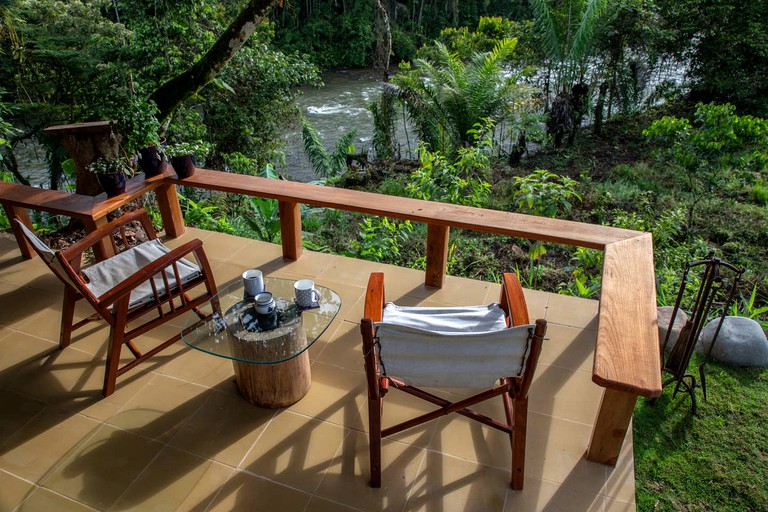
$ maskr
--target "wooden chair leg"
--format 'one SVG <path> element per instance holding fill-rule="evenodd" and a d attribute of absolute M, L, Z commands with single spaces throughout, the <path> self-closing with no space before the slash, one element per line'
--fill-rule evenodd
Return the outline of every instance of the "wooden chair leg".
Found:
<path fill-rule="evenodd" d="M 103 388 L 103 396 L 106 397 L 112 394 L 115 390 L 116 382 L 124 336 L 124 330 L 112 326 L 110 330 L 110 334 Z"/>
<path fill-rule="evenodd" d="M 381 419 L 383 402 L 380 396 L 377 400 L 369 398 L 368 404 L 369 414 L 369 438 L 370 460 L 370 487 L 377 488 L 381 487 L 381 445 L 382 441 L 381 430 Z"/>
<path fill-rule="evenodd" d="M 69 286 L 65 286 L 64 297 L 63 301 L 60 334 L 60 348 L 63 349 L 70 345 L 73 326 L 75 305 L 77 301 L 77 292 Z"/>
<path fill-rule="evenodd" d="M 524 473 L 526 442 L 528 398 L 523 399 L 514 399 L 514 427 L 511 436 L 512 450 L 511 473 L 511 488 L 517 490 L 522 490 L 524 483 Z"/>

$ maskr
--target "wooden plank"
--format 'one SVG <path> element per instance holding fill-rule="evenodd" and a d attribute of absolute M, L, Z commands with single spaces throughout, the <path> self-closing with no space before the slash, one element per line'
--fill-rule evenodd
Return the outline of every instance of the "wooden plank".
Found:
<path fill-rule="evenodd" d="M 184 185 L 236 194 L 252 195 L 379 216 L 385 216 L 432 224 L 598 249 L 603 249 L 607 244 L 640 236 L 640 232 L 609 227 L 479 208 L 420 200 L 302 183 L 256 177 L 197 168 L 195 175 L 182 181 Z"/>
<path fill-rule="evenodd" d="M 425 285 L 440 288 L 443 286 L 447 272 L 447 262 L 449 246 L 449 233 L 450 227 L 441 225 L 428 224 L 427 233 L 426 265 L 425 280 Z"/>
<path fill-rule="evenodd" d="M 638 395 L 626 392 L 605 388 L 593 430 L 592 436 L 586 457 L 589 461 L 615 466 L 624 440 L 629 427 Z"/>
<path fill-rule="evenodd" d="M 651 234 L 644 234 L 635 238 L 608 245 L 605 249 L 597 341 L 593 369 L 593 381 L 601 386 L 652 398 L 661 394 L 661 366 L 659 348 L 652 238 Z"/>
<path fill-rule="evenodd" d="M 174 176 L 173 172 L 165 171 L 165 173 L 146 179 L 142 173 L 127 180 L 125 193 L 108 199 L 105 193 L 95 196 L 92 209 L 90 215 L 94 218 L 104 217 L 109 213 L 119 208 L 125 204 L 141 197 L 150 191 L 165 185 L 165 176 Z"/>
<path fill-rule="evenodd" d="M 71 134 L 94 133 L 109 131 L 116 121 L 97 121 L 93 122 L 86 122 L 63 125 L 50 126 L 44 129 L 43 133 L 47 135 L 62 135 Z"/>
<path fill-rule="evenodd" d="M 278 207 L 280 222 L 283 256 L 285 259 L 294 261 L 299 259 L 303 251 L 302 240 L 301 221 L 300 204 L 294 201 L 278 201 Z"/>
<path fill-rule="evenodd" d="M 12 183 L 0 182 L 0 203 L 7 205 L 37 210 L 59 215 L 64 215 L 80 219 L 90 218 L 92 214 L 94 201 L 93 197 L 68 193 L 60 191 L 50 190 Z"/>

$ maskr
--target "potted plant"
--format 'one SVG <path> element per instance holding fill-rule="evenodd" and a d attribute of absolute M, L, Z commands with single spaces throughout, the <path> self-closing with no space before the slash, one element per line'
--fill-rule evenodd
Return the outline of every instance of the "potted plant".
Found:
<path fill-rule="evenodd" d="M 204 157 L 211 149 L 211 145 L 200 140 L 193 142 L 185 142 L 168 145 L 165 149 L 166 154 L 171 158 L 171 163 L 178 177 L 182 179 L 192 176 L 196 168 L 196 157 Z"/>
<path fill-rule="evenodd" d="M 138 155 L 138 163 L 147 178 L 161 173 L 166 163 L 165 157 L 162 145 L 163 140 L 159 134 L 161 126 L 157 116 L 158 110 L 155 103 L 134 95 L 123 107 L 119 112 L 118 126 L 121 134 L 124 138 L 123 146 L 128 155 Z"/>
<path fill-rule="evenodd" d="M 129 164 L 128 158 L 123 157 L 105 159 L 101 158 L 91 163 L 88 167 L 89 171 L 94 173 L 101 186 L 106 193 L 108 197 L 113 197 L 125 192 L 126 188 L 126 176 L 133 176 L 133 170 Z"/>

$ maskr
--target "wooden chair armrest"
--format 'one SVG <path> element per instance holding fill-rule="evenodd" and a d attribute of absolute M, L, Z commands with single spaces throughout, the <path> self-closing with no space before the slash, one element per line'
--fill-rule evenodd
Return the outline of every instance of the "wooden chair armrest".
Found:
<path fill-rule="evenodd" d="M 136 288 L 149 279 L 185 256 L 193 252 L 197 254 L 202 253 L 205 258 L 202 247 L 202 241 L 198 239 L 194 239 L 180 246 L 158 259 L 145 266 L 129 277 L 124 280 L 107 293 L 95 299 L 106 305 L 110 305 L 127 296 Z M 209 267 L 206 259 L 206 263 L 200 265 L 201 273 L 208 279 L 212 278 Z"/>
<path fill-rule="evenodd" d="M 82 239 L 61 251 L 62 255 L 69 261 L 80 255 L 106 237 L 111 237 L 112 234 L 127 224 L 139 220 L 149 239 L 156 238 L 151 222 L 147 213 L 144 209 L 140 209 L 133 212 L 128 213 L 110 222 L 87 234 Z"/>
<path fill-rule="evenodd" d="M 511 326 L 525 325 L 530 324 L 530 321 L 526 302 L 522 287 L 517 277 L 514 273 L 504 273 L 502 277 L 502 287 L 501 291 L 500 304 L 502 308 L 507 314 L 511 322 Z"/>
<path fill-rule="evenodd" d="M 369 319 L 374 322 L 381 322 L 383 317 L 384 297 L 384 274 L 380 272 L 373 272 L 370 276 L 366 293 L 364 313 L 364 317 Z"/>

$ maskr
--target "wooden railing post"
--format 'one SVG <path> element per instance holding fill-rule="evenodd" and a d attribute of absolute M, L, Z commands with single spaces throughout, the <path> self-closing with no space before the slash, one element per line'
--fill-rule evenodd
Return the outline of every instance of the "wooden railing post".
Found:
<path fill-rule="evenodd" d="M 180 237 L 185 231 L 185 226 L 176 188 L 175 184 L 166 182 L 155 189 L 158 205 L 166 235 L 172 238 Z"/>
<path fill-rule="evenodd" d="M 103 261 L 115 255 L 115 252 L 112 244 L 107 241 L 107 239 L 102 239 L 93 246 L 94 255 L 97 261 Z M 101 217 L 97 218 L 84 219 L 83 222 L 88 233 L 92 232 L 109 222 L 106 216 Z"/>
<path fill-rule="evenodd" d="M 632 393 L 605 388 L 595 423 L 586 457 L 590 461 L 615 466 L 624 440 L 632 418 L 638 396 Z"/>
<path fill-rule="evenodd" d="M 302 253 L 302 238 L 301 223 L 300 204 L 296 202 L 278 201 L 278 207 L 282 241 L 283 257 L 288 260 L 298 260 Z"/>
<path fill-rule="evenodd" d="M 6 215 L 11 225 L 12 232 L 13 232 L 22 255 L 23 259 L 32 259 L 36 254 L 33 248 L 16 225 L 13 221 L 14 217 L 18 217 L 21 221 L 26 226 L 31 230 L 33 229 L 32 223 L 27 210 L 23 208 L 15 206 L 3 204 Z"/>
<path fill-rule="evenodd" d="M 447 263 L 449 244 L 449 233 L 450 229 L 448 226 L 428 224 L 427 239 L 426 266 L 425 285 L 440 288 L 443 286 L 447 269 Z"/>

